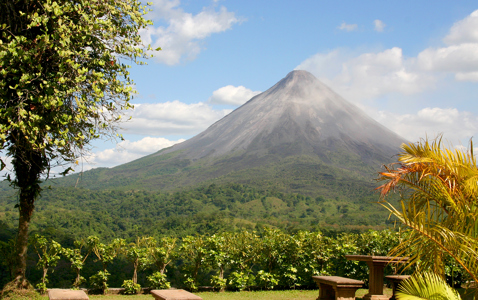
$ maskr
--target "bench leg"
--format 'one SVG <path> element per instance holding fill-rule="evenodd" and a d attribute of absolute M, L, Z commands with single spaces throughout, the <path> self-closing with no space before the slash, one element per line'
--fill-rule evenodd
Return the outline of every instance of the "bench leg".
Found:
<path fill-rule="evenodd" d="M 335 290 L 330 285 L 319 283 L 319 297 L 315 300 L 335 300 Z"/>
<path fill-rule="evenodd" d="M 355 299 L 355 295 L 357 288 L 337 288 L 336 293 L 336 300 L 353 300 Z"/>

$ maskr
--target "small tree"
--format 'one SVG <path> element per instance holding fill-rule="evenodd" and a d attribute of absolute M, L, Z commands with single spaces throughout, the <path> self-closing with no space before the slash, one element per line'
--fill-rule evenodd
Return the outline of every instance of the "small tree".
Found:
<path fill-rule="evenodd" d="M 100 242 L 98 237 L 94 236 L 90 236 L 88 239 L 88 243 L 90 246 L 92 251 L 96 256 L 98 261 L 100 261 L 102 265 L 102 271 L 100 271 L 96 274 L 90 277 L 90 280 L 93 286 L 100 289 L 105 293 L 108 291 L 108 286 L 107 281 L 110 274 L 107 270 L 107 267 L 120 252 L 125 243 L 124 239 L 117 239 L 113 240 L 110 244 L 104 244 Z"/>
<path fill-rule="evenodd" d="M 0 2 L 0 150 L 12 159 L 14 177 L 9 179 L 19 193 L 19 220 L 17 240 L 17 266 L 14 286 L 21 289 L 29 286 L 25 276 L 29 225 L 35 202 L 42 190 L 40 183 L 48 177 L 51 166 L 65 166 L 63 175 L 72 169 L 67 165 L 77 163 L 77 158 L 87 151 L 90 141 L 104 135 L 115 136 L 121 111 L 132 107 L 129 102 L 133 93 L 127 65 L 123 63 L 123 58 L 142 64 L 139 58 L 146 57 L 139 33 L 141 29 L 152 23 L 142 17 L 149 10 L 137 0 L 79 0 L 75 1 L 61 0 L 9 0 Z M 0 170 L 4 169 L 6 163 L 0 159 Z"/>
<path fill-rule="evenodd" d="M 148 247 L 148 242 L 151 238 L 142 237 L 142 238 L 137 237 L 136 242 L 125 245 L 124 249 L 124 253 L 129 261 L 133 263 L 133 277 L 131 281 L 125 280 L 123 285 L 127 290 L 128 294 L 138 293 L 142 287 L 137 283 L 137 270 L 143 268 L 150 264 L 149 258 Z"/>
<path fill-rule="evenodd" d="M 156 271 L 150 276 L 148 276 L 148 280 L 150 283 L 150 287 L 154 288 L 165 289 L 170 288 L 170 283 L 167 281 L 165 272 L 166 268 L 177 255 L 176 250 L 176 243 L 177 239 L 169 237 L 163 237 L 158 241 L 152 237 L 148 241 L 148 247 L 151 263 L 156 266 Z"/>
<path fill-rule="evenodd" d="M 222 233 L 220 234 L 215 234 L 211 236 L 206 239 L 207 247 L 207 262 L 212 268 L 219 269 L 218 276 L 212 276 L 211 280 L 214 286 L 218 287 L 220 291 L 224 291 L 227 281 L 224 277 L 225 268 L 229 266 L 232 258 L 229 249 L 231 242 L 231 233 Z"/>
<path fill-rule="evenodd" d="M 32 243 L 37 254 L 39 258 L 37 265 L 43 271 L 42 276 L 42 283 L 37 284 L 37 288 L 43 293 L 45 293 L 47 289 L 46 284 L 48 282 L 47 275 L 49 269 L 54 268 L 57 264 L 60 258 L 60 254 L 62 253 L 62 248 L 60 244 L 54 241 L 48 242 L 46 238 L 35 233 Z"/>
<path fill-rule="evenodd" d="M 186 260 L 185 271 L 185 282 L 186 286 L 192 290 L 196 290 L 198 286 L 197 281 L 197 276 L 201 267 L 204 263 L 206 258 L 207 252 L 206 238 L 202 235 L 195 236 L 187 236 L 183 238 L 182 243 L 180 250 Z"/>
<path fill-rule="evenodd" d="M 85 240 L 75 241 L 74 244 L 76 248 L 72 249 L 68 248 L 63 248 L 63 254 L 71 263 L 71 267 L 75 270 L 76 276 L 73 286 L 75 289 L 79 289 L 81 284 L 85 281 L 85 278 L 80 275 L 80 273 L 83 268 L 85 262 L 87 258 L 91 252 L 91 248 L 85 253 L 87 254 L 82 254 L 82 249 L 85 245 Z"/>

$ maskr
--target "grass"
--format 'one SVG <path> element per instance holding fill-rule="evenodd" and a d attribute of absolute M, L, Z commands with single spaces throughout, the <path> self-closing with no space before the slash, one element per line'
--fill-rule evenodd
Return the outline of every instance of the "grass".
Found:
<path fill-rule="evenodd" d="M 204 300 L 245 300 L 254 299 L 277 300 L 316 300 L 320 292 L 317 290 L 286 290 L 284 291 L 254 291 L 232 292 L 219 293 L 213 292 L 196 292 L 195 294 L 199 296 Z M 89 298 L 93 300 L 151 300 L 153 299 L 151 295 L 136 295 L 132 296 L 124 295 L 89 295 Z M 355 296 L 361 298 L 369 291 L 365 289 L 359 289 Z M 384 293 L 391 296 L 392 293 L 390 289 L 385 289 Z M 41 299 L 47 300 L 49 296 L 45 296 Z"/>

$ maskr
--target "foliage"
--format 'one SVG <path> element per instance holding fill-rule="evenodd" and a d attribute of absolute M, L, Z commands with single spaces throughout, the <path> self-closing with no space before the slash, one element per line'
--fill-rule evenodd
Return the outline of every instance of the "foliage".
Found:
<path fill-rule="evenodd" d="M 151 237 L 147 241 L 147 245 L 150 257 L 151 263 L 156 266 L 157 270 L 162 274 L 164 274 L 167 267 L 176 256 L 176 245 L 177 239 L 169 237 L 164 237 L 159 240 L 157 240 Z"/>
<path fill-rule="evenodd" d="M 179 250 L 183 253 L 183 257 L 185 260 L 185 265 L 183 266 L 185 279 L 185 285 L 192 290 L 196 290 L 198 286 L 197 281 L 197 276 L 199 272 L 200 267 L 205 261 L 207 253 L 207 245 L 204 236 L 198 235 L 196 236 L 187 236 L 182 239 L 182 244 Z"/>
<path fill-rule="evenodd" d="M 107 271 L 98 271 L 97 273 L 91 276 L 89 280 L 90 284 L 93 289 L 101 290 L 104 294 L 108 291 L 108 285 L 107 283 L 109 275 L 112 275 Z"/>
<path fill-rule="evenodd" d="M 63 249 L 62 249 L 61 245 L 53 240 L 50 242 L 44 237 L 37 234 L 34 234 L 32 243 L 34 248 L 39 258 L 37 265 L 43 272 L 42 279 L 41 283 L 37 284 L 35 288 L 39 289 L 42 294 L 46 293 L 47 289 L 46 283 L 48 283 L 47 274 L 48 270 L 55 267 L 59 260 Z"/>
<path fill-rule="evenodd" d="M 128 260 L 133 263 L 133 268 L 134 270 L 132 282 L 137 285 L 137 269 L 143 269 L 150 264 L 148 247 L 148 243 L 151 238 L 142 237 L 142 238 L 137 237 L 136 242 L 128 245 L 124 247 L 124 252 Z"/>
<path fill-rule="evenodd" d="M 441 140 L 430 141 L 424 140 L 414 144 L 402 145 L 403 152 L 399 154 L 397 164 L 386 168 L 386 171 L 380 173 L 381 178 L 387 182 L 379 187 L 383 198 L 396 188 L 401 192 L 401 210 L 386 202 L 383 203 L 398 220 L 409 228 L 407 237 L 391 252 L 396 256 L 410 256 L 409 265 L 414 264 L 420 270 L 431 270 L 443 277 L 446 270 L 445 263 L 447 258 L 452 257 L 476 283 L 478 276 L 478 226 L 478 204 L 476 197 L 478 190 L 478 170 L 472 142 L 467 152 L 456 147 L 453 151 L 442 147 Z"/>
<path fill-rule="evenodd" d="M 344 233 L 334 237 L 328 237 L 319 232 L 300 231 L 294 234 L 289 234 L 277 229 L 265 228 L 262 233 L 248 231 L 232 232 L 225 232 L 208 236 L 207 235 L 187 236 L 182 239 L 168 238 L 155 239 L 148 237 L 136 239 L 146 241 L 155 248 L 176 249 L 167 255 L 159 251 L 152 251 L 148 247 L 143 260 L 154 262 L 154 254 L 162 267 L 166 261 L 169 266 L 164 273 L 154 264 L 149 264 L 138 277 L 138 284 L 155 288 L 184 287 L 194 290 L 204 285 L 212 285 L 219 289 L 227 287 L 237 290 L 243 290 L 252 287 L 266 289 L 279 289 L 300 287 L 305 288 L 316 287 L 311 279 L 313 275 L 330 275 L 343 276 L 364 280 L 368 278 L 368 269 L 366 265 L 344 259 L 346 254 L 378 254 L 389 249 L 398 243 L 398 234 L 390 231 L 372 231 L 361 234 Z M 131 258 L 127 258 L 127 253 L 136 251 L 136 243 L 127 243 L 117 239 L 107 243 L 102 241 L 97 237 L 91 236 L 83 245 L 88 251 L 80 253 L 82 258 L 76 257 L 78 265 L 85 277 L 90 278 L 90 287 L 104 292 L 111 286 L 121 286 L 128 277 L 132 269 Z M 56 287 L 67 287 L 78 275 L 76 267 L 68 268 L 69 263 L 62 259 L 53 273 L 49 284 Z M 30 269 L 29 274 L 36 280 L 40 280 L 43 275 Z M 81 243 L 77 241 L 74 250 L 80 250 Z M 392 268 L 385 268 L 385 274 L 393 273 Z M 219 276 L 221 265 L 223 269 L 223 277 Z M 96 255 L 86 256 L 90 250 Z M 63 243 L 68 244 L 73 242 L 64 239 Z M 64 257 L 71 262 L 65 251 Z M 167 243 L 161 245 L 159 241 Z"/>
<path fill-rule="evenodd" d="M 278 285 L 279 281 L 273 274 L 263 271 L 265 270 L 260 270 L 257 275 L 256 280 L 259 286 L 260 287 L 266 289 L 272 289 L 276 286 Z"/>
<path fill-rule="evenodd" d="M 15 239 L 11 238 L 5 242 L 4 241 L 0 241 L 0 255 L 2 258 L 0 261 L 0 265 L 4 265 L 7 269 L 7 275 L 10 281 L 11 280 L 12 280 L 14 275 L 15 253 L 15 243 L 16 243 Z"/>
<path fill-rule="evenodd" d="M 399 300 L 416 300 L 420 299 L 435 300 L 460 300 L 461 298 L 459 293 L 448 285 L 444 279 L 434 273 L 430 272 L 423 273 L 417 273 L 401 283 L 396 294 L 396 298 Z"/>
<path fill-rule="evenodd" d="M 79 241 L 74 241 L 75 249 L 65 248 L 63 250 L 63 255 L 71 262 L 71 267 L 75 270 L 76 276 L 75 280 L 73 284 L 73 288 L 78 289 L 80 288 L 80 285 L 86 281 L 85 278 L 80 275 L 80 273 L 84 266 L 85 262 L 91 252 L 91 248 L 86 254 L 82 254 L 82 249 L 85 245 L 86 242 L 83 240 Z"/>
<path fill-rule="evenodd" d="M 132 280 L 125 280 L 122 285 L 122 286 L 125 290 L 124 289 L 124 293 L 128 295 L 132 295 L 137 294 L 141 292 L 141 285 L 137 283 L 136 283 Z"/>
<path fill-rule="evenodd" d="M 388 214 L 385 208 L 375 206 L 376 196 L 367 196 L 358 190 L 351 189 L 349 195 L 338 198 L 324 196 L 311 197 L 300 194 L 286 194 L 271 190 L 261 190 L 242 185 L 232 184 L 223 186 L 218 185 L 180 191 L 176 193 L 143 191 L 104 191 L 56 187 L 44 191 L 36 207 L 34 227 L 38 230 L 56 230 L 72 236 L 76 239 L 84 239 L 91 235 L 95 235 L 103 239 L 109 239 L 114 236 L 127 239 L 131 242 L 136 236 L 173 237 L 182 237 L 196 233 L 209 235 L 226 231 L 237 231 L 242 229 L 262 231 L 263 227 L 272 227 L 291 233 L 301 230 L 315 231 L 319 229 L 327 235 L 342 231 L 361 232 L 371 229 L 383 229 L 391 221 L 387 221 Z M 16 196 L 7 190 L 2 193 L 0 184 L 0 215 L 4 214 L 4 220 L 10 227 L 18 223 L 18 218 L 12 211 L 16 202 Z"/>
<path fill-rule="evenodd" d="M 216 288 L 220 291 L 224 291 L 227 285 L 227 279 L 223 277 L 214 275 L 212 276 L 211 277 L 211 283 L 214 288 Z"/>
<path fill-rule="evenodd" d="M 239 271 L 241 272 L 232 272 L 228 278 L 229 278 L 229 285 L 234 289 L 241 291 L 245 290 L 249 284 L 253 279 L 253 275 L 252 277 L 248 272 L 244 271 Z"/>
<path fill-rule="evenodd" d="M 153 274 L 147 277 L 149 283 L 149 287 L 155 289 L 167 289 L 171 288 L 171 284 L 167 280 L 167 275 L 160 272 L 154 272 Z"/>
<path fill-rule="evenodd" d="M 7 179 L 18 191 L 19 217 L 17 241 L 17 261 L 16 280 L 19 288 L 26 288 L 26 255 L 28 244 L 28 231 L 36 200 L 42 191 L 41 182 L 48 178 L 52 166 L 63 167 L 63 176 L 72 169 L 67 165 L 78 164 L 77 158 L 87 152 L 90 141 L 105 135 L 112 137 L 117 132 L 122 110 L 133 107 L 129 102 L 133 93 L 127 65 L 122 62 L 126 59 L 142 64 L 141 58 L 146 58 L 139 31 L 152 23 L 143 17 L 149 9 L 136 0 L 112 0 L 107 2 L 98 0 L 60 1 L 44 0 L 0 1 L 0 100 L 0 151 L 12 160 L 14 179 L 7 175 Z M 0 170 L 5 169 L 5 162 L 0 157 Z"/>
<path fill-rule="evenodd" d="M 120 253 L 121 249 L 125 242 L 121 239 L 117 239 L 113 240 L 110 244 L 104 244 L 100 242 L 98 237 L 92 236 L 88 238 L 88 243 L 91 247 L 92 251 L 96 256 L 97 260 L 101 262 L 103 270 L 98 272 L 97 274 L 90 277 L 90 281 L 93 287 L 102 290 L 105 294 L 108 290 L 108 276 L 111 275 L 106 269 L 108 264 L 112 262 L 115 257 Z"/>

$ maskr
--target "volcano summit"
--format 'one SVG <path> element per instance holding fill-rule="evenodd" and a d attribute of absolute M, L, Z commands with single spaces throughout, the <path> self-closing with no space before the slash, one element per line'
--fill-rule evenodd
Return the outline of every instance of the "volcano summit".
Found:
<path fill-rule="evenodd" d="M 275 188 L 289 192 L 313 193 L 318 189 L 326 188 L 330 180 L 363 180 L 369 184 L 382 164 L 390 162 L 392 156 L 399 152 L 399 147 L 405 140 L 375 121 L 354 105 L 348 102 L 306 71 L 295 70 L 269 89 L 253 98 L 196 136 L 184 142 L 129 163 L 110 169 L 97 169 L 84 174 L 81 185 L 96 188 L 108 186 L 120 186 L 124 188 L 138 188 L 171 190 L 181 187 L 214 182 L 222 183 L 227 182 L 245 183 Z"/>

